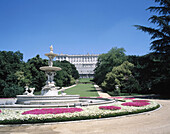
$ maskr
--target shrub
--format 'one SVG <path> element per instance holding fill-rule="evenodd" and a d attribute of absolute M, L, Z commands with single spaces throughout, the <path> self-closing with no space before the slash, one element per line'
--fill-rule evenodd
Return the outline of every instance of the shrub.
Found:
<path fill-rule="evenodd" d="M 20 87 L 17 85 L 10 85 L 12 86 L 9 85 L 7 86 L 3 89 L 4 97 L 16 97 L 16 95 L 20 95 L 23 94 L 24 90 L 24 88 Z"/>

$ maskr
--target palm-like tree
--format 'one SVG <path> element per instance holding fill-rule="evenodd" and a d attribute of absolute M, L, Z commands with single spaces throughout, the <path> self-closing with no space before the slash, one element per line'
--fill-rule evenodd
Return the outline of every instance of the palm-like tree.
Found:
<path fill-rule="evenodd" d="M 149 19 L 150 22 L 157 25 L 157 28 L 145 27 L 146 26 L 135 25 L 135 27 L 139 30 L 143 30 L 141 31 L 147 32 L 151 35 L 151 39 L 154 40 L 151 42 L 151 46 L 150 49 L 158 53 L 168 54 L 169 56 L 170 52 L 170 27 L 169 23 L 170 19 L 170 0 L 155 0 L 155 2 L 158 2 L 160 6 L 158 7 L 150 7 L 146 10 L 149 10 L 151 12 L 159 13 L 157 14 L 160 16 L 154 15 L 151 17 Z"/>

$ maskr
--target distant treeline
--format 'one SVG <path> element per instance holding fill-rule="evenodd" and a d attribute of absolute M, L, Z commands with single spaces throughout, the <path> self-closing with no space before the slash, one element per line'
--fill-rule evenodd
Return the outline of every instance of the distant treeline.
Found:
<path fill-rule="evenodd" d="M 48 60 L 40 58 L 39 54 L 35 57 L 30 59 L 26 62 L 23 61 L 23 54 L 18 51 L 16 52 L 8 51 L 0 51 L 0 96 L 3 97 L 14 97 L 18 94 L 23 94 L 24 90 L 24 88 L 26 85 L 30 87 L 35 87 L 36 91 L 40 91 L 43 86 L 44 86 L 47 79 L 46 75 L 45 77 L 45 72 L 40 70 L 39 68 L 43 66 L 47 66 L 48 64 Z M 74 65 L 66 61 L 54 61 L 54 66 L 57 66 L 62 68 L 62 70 L 57 72 L 55 77 L 54 80 L 56 82 L 56 86 L 62 87 L 65 86 L 69 86 L 75 83 L 75 80 L 79 78 L 79 74 Z"/>

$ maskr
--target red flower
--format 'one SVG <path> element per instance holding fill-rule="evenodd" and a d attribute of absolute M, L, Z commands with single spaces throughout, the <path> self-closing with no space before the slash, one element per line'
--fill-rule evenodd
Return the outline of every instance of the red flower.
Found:
<path fill-rule="evenodd" d="M 123 103 L 120 105 L 127 106 L 132 106 L 139 107 L 149 105 L 151 103 L 145 102 L 125 102 L 127 103 Z"/>
<path fill-rule="evenodd" d="M 108 110 L 117 110 L 121 109 L 121 107 L 113 106 L 100 106 L 99 109 Z"/>
<path fill-rule="evenodd" d="M 84 110 L 80 108 L 50 108 L 44 109 L 46 108 L 42 109 L 36 109 L 28 111 L 24 111 L 26 112 L 22 113 L 23 115 L 28 114 L 33 114 L 37 115 L 42 114 L 54 114 L 69 113 L 80 112 Z"/>
<path fill-rule="evenodd" d="M 131 100 L 136 98 L 124 98 L 124 100 Z"/>

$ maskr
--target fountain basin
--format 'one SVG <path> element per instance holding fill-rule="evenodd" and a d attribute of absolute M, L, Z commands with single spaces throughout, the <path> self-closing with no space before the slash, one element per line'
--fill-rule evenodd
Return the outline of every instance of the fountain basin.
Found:
<path fill-rule="evenodd" d="M 53 58 L 57 56 L 57 54 L 55 54 L 52 52 L 48 53 L 46 53 L 45 56 L 52 57 L 53 57 Z"/>
<path fill-rule="evenodd" d="M 61 96 L 63 95 L 53 96 L 47 96 L 39 95 L 33 96 L 21 95 L 17 95 L 17 100 L 16 104 L 31 105 L 55 105 L 53 104 L 57 105 L 64 104 L 75 103 L 79 102 L 79 97 L 81 96 L 77 95 L 69 95 Z"/>
<path fill-rule="evenodd" d="M 80 107 L 85 106 L 100 105 L 109 104 L 113 104 L 117 101 L 111 99 L 105 98 L 79 98 L 77 99 L 77 96 L 73 95 L 74 96 L 70 95 L 64 97 L 63 95 L 63 97 L 59 95 L 60 96 L 52 96 L 55 98 L 56 102 L 54 103 L 55 102 L 49 103 L 54 100 L 48 96 L 44 97 L 47 99 L 43 101 L 47 103 L 46 104 L 40 103 L 42 104 L 37 103 L 35 99 L 35 96 L 30 96 L 30 98 L 28 97 L 29 100 L 27 100 L 25 98 L 23 98 L 22 99 L 23 95 L 19 95 L 17 99 L 18 99 L 17 102 L 21 104 L 17 104 L 0 105 L 0 108 L 17 108 L 15 109 L 22 108 L 47 108 L 64 107 Z M 41 95 L 37 96 L 36 96 L 39 100 L 37 101 L 42 101 L 42 100 L 43 99 Z M 32 102 L 28 102 L 31 98 Z M 74 100 L 76 100 L 77 101 L 72 101 L 71 98 Z M 23 99 L 24 99 L 26 100 L 24 102 Z M 60 99 L 62 100 L 59 101 L 59 99 Z M 15 101 L 17 100 L 12 100 Z M 64 101 L 63 103 L 61 102 Z M 76 98 L 74 98 L 75 96 Z M 58 103 L 57 101 L 58 100 Z M 25 102 L 25 105 L 24 103 Z"/>
<path fill-rule="evenodd" d="M 44 71 L 51 71 L 49 72 L 54 71 L 60 71 L 62 69 L 59 67 L 52 67 L 48 66 L 44 66 L 39 68 Z"/>

